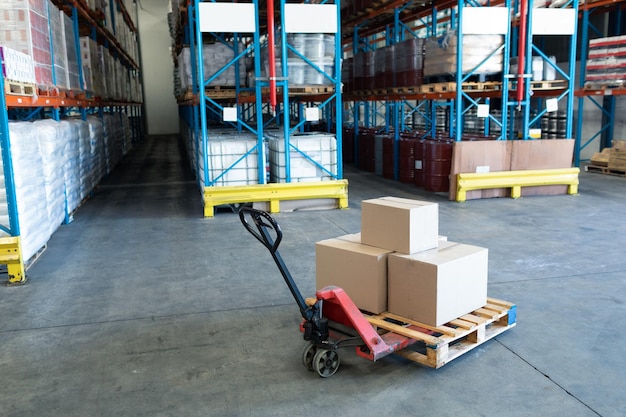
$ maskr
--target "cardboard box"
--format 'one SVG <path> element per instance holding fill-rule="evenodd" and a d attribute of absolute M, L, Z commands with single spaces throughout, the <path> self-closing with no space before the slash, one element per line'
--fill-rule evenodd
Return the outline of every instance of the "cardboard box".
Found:
<path fill-rule="evenodd" d="M 361 233 L 356 233 L 354 234 L 350 234 L 337 237 L 337 239 L 348 241 L 356 243 L 362 243 L 361 238 Z M 438 240 L 442 241 L 446 241 L 448 240 L 447 236 L 438 235 Z"/>
<path fill-rule="evenodd" d="M 439 326 L 481 307 L 487 303 L 488 260 L 488 250 L 484 248 L 452 242 L 440 241 L 439 248 L 413 255 L 391 254 L 388 260 L 388 311 L 432 326 Z"/>
<path fill-rule="evenodd" d="M 424 201 L 391 197 L 385 197 L 377 199 L 363 200 L 362 205 L 362 227 L 361 233 L 362 243 L 365 244 L 406 254 L 410 254 L 435 248 L 438 244 L 438 204 Z"/>
<path fill-rule="evenodd" d="M 387 310 L 387 258 L 391 251 L 340 239 L 329 239 L 316 243 L 316 286 L 318 290 L 330 285 L 334 285 L 343 289 L 360 309 L 377 314 Z"/>

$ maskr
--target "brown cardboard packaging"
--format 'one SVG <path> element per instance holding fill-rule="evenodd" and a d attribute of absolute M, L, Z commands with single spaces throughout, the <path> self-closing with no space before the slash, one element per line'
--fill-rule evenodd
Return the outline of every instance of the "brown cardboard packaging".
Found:
<path fill-rule="evenodd" d="M 512 141 L 511 171 L 520 170 L 533 170 L 546 169 L 569 168 L 572 166 L 573 153 L 574 149 L 574 140 L 570 139 L 555 139 L 551 140 L 516 140 Z M 568 185 L 552 185 L 548 186 L 522 187 L 522 196 L 545 195 L 559 195 L 566 194 L 568 189 Z"/>
<path fill-rule="evenodd" d="M 360 309 L 377 314 L 387 310 L 387 259 L 391 251 L 340 239 L 329 239 L 316 243 L 316 286 L 318 290 L 330 285 L 334 285 L 342 288 Z"/>
<path fill-rule="evenodd" d="M 380 198 L 362 201 L 362 213 L 361 242 L 365 244 L 406 254 L 410 254 L 438 247 L 438 204 L 424 201 L 391 197 Z"/>
<path fill-rule="evenodd" d="M 488 264 L 488 249 L 454 242 L 439 241 L 439 248 L 412 255 L 390 254 L 388 261 L 388 311 L 432 326 L 439 326 L 486 305 L 487 296 Z"/>
<path fill-rule="evenodd" d="M 483 140 L 480 141 L 455 142 L 453 150 L 452 163 L 450 179 L 449 199 L 455 202 L 457 190 L 457 173 L 494 172 L 509 171 L 511 163 L 511 150 L 510 141 L 494 140 Z M 468 191 L 466 196 L 467 200 L 483 198 L 505 197 L 510 194 L 510 189 L 487 189 L 485 190 L 478 190 Z"/>

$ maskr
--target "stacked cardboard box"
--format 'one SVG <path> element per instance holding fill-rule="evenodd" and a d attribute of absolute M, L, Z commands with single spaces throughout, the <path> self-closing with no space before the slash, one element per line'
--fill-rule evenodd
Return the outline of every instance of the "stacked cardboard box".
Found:
<path fill-rule="evenodd" d="M 609 155 L 608 164 L 608 168 L 612 170 L 626 171 L 626 141 L 620 140 L 613 140 L 613 146 Z"/>
<path fill-rule="evenodd" d="M 316 247 L 316 282 L 318 290 L 331 284 L 343 288 L 360 309 L 376 314 L 386 311 L 433 326 L 439 326 L 485 305 L 487 297 L 488 249 L 448 241 L 438 235 L 438 205 L 434 203 L 390 197 L 362 201 L 362 230 L 360 235 L 349 235 L 317 242 Z"/>

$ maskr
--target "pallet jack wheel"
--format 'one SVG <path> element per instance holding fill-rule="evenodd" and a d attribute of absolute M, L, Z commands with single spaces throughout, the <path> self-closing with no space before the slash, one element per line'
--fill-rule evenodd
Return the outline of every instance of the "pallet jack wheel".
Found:
<path fill-rule="evenodd" d="M 340 365 L 340 361 L 339 354 L 334 350 L 323 349 L 319 349 L 315 354 L 313 361 L 313 366 L 315 370 L 320 376 L 325 378 L 334 375 L 337 371 Z"/>
<path fill-rule="evenodd" d="M 315 355 L 317 351 L 317 347 L 311 342 L 307 342 L 302 352 L 302 361 L 304 366 L 310 371 L 314 370 L 313 364 L 313 360 Z"/>

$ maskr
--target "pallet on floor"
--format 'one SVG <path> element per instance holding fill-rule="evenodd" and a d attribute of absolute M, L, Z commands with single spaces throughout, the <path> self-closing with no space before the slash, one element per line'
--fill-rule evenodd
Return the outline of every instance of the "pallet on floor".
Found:
<path fill-rule="evenodd" d="M 36 95 L 37 89 L 35 84 L 23 82 L 9 80 L 5 78 L 4 89 L 4 93 L 7 95 L 13 95 L 32 96 Z"/>
<path fill-rule="evenodd" d="M 391 332 L 416 340 L 415 344 L 395 353 L 405 358 L 420 364 L 433 368 L 439 368 L 462 355 L 472 350 L 516 325 L 516 304 L 493 298 L 488 298 L 485 306 L 441 326 L 434 327 L 390 313 L 384 313 L 374 316 L 366 316 L 369 322 L 380 331 Z"/>
<path fill-rule="evenodd" d="M 626 177 L 626 168 L 622 170 L 623 169 L 616 169 L 613 167 L 594 165 L 588 165 L 584 167 L 587 172 L 601 173 L 600 174 L 616 176 L 622 177 Z"/>

